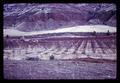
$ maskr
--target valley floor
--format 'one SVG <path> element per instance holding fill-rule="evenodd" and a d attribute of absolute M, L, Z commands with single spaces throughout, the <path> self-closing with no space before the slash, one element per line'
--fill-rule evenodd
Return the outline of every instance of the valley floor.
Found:
<path fill-rule="evenodd" d="M 23 60 L 10 60 L 4 59 L 4 79 L 116 79 L 116 62 L 105 61 L 99 62 L 94 62 L 94 60 L 89 61 L 79 60 L 41 60 L 37 61 Z"/>

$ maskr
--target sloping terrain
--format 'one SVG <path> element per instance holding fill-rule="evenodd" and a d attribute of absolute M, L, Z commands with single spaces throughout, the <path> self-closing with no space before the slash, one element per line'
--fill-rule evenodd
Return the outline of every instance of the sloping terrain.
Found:
<path fill-rule="evenodd" d="M 19 4 L 4 4 L 4 28 L 13 28 L 22 31 L 30 32 L 33 31 L 50 30 L 58 29 L 59 28 L 70 27 L 82 25 L 91 25 L 89 24 L 96 25 L 103 25 L 116 26 L 116 5 L 114 4 L 104 4 L 106 3 L 100 4 L 93 4 L 95 3 L 87 4 L 74 4 L 70 3 L 66 4 L 57 4 L 53 3 L 49 4 L 28 4 L 23 3 Z"/>
<path fill-rule="evenodd" d="M 88 32 L 92 32 L 96 31 L 98 33 L 107 33 L 109 29 L 110 34 L 111 33 L 116 33 L 116 27 L 107 26 L 103 25 L 85 25 L 83 26 L 78 26 L 72 27 L 68 27 L 60 29 L 53 30 L 41 31 L 27 32 L 21 31 L 14 29 L 4 29 L 4 37 L 8 35 L 11 36 L 32 36 L 36 35 L 49 34 L 50 35 L 51 34 L 60 33 L 66 35 L 65 33 L 71 32 L 74 33 L 82 33 L 80 32 L 84 33 Z M 73 35 L 68 35 L 71 36 Z"/>
<path fill-rule="evenodd" d="M 116 63 L 117 59 L 116 38 L 116 5 L 114 4 L 99 3 L 95 3 L 87 4 L 88 3 L 76 4 L 71 3 L 65 4 L 60 4 L 55 3 L 47 4 L 36 4 L 34 3 L 30 4 L 23 3 L 19 4 L 4 4 L 4 50 L 3 48 L 4 54 L 3 58 L 4 60 L 4 78 L 7 79 L 116 79 Z"/>

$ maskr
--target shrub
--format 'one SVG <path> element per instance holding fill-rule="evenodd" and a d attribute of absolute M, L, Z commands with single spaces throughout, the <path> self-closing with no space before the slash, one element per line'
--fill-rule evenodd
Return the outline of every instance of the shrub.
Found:
<path fill-rule="evenodd" d="M 111 35 L 110 34 L 109 29 L 107 32 L 107 36 Z"/>
<path fill-rule="evenodd" d="M 37 57 L 27 57 L 26 60 L 34 61 L 38 61 L 40 59 Z"/>
<path fill-rule="evenodd" d="M 95 32 L 94 30 L 93 35 L 96 36 L 96 31 Z"/>
<path fill-rule="evenodd" d="M 54 60 L 54 56 L 52 54 L 50 57 L 50 60 Z"/>

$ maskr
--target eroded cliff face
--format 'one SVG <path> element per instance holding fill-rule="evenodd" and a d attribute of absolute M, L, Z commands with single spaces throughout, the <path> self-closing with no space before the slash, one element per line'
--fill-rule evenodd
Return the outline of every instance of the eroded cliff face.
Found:
<path fill-rule="evenodd" d="M 4 4 L 4 28 L 14 28 L 18 30 L 25 31 L 36 31 L 47 30 L 51 30 L 66 27 L 76 26 L 81 25 L 89 25 L 93 24 L 94 25 L 99 25 L 97 24 L 103 25 L 116 26 L 116 5 L 114 4 L 78 4 L 74 4 L 70 3 L 66 4 L 59 4 L 55 3 L 47 4 L 28 4 L 22 3 L 20 4 Z"/>

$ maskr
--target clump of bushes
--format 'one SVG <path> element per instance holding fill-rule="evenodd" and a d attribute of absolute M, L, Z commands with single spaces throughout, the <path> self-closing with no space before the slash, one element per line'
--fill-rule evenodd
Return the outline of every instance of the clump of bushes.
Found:
<path fill-rule="evenodd" d="M 50 57 L 50 60 L 54 60 L 54 56 L 52 54 Z"/>
<path fill-rule="evenodd" d="M 94 36 L 96 36 L 96 31 L 95 31 L 91 34 Z"/>
<path fill-rule="evenodd" d="M 40 60 L 39 57 L 28 57 L 24 60 L 36 61 Z"/>

